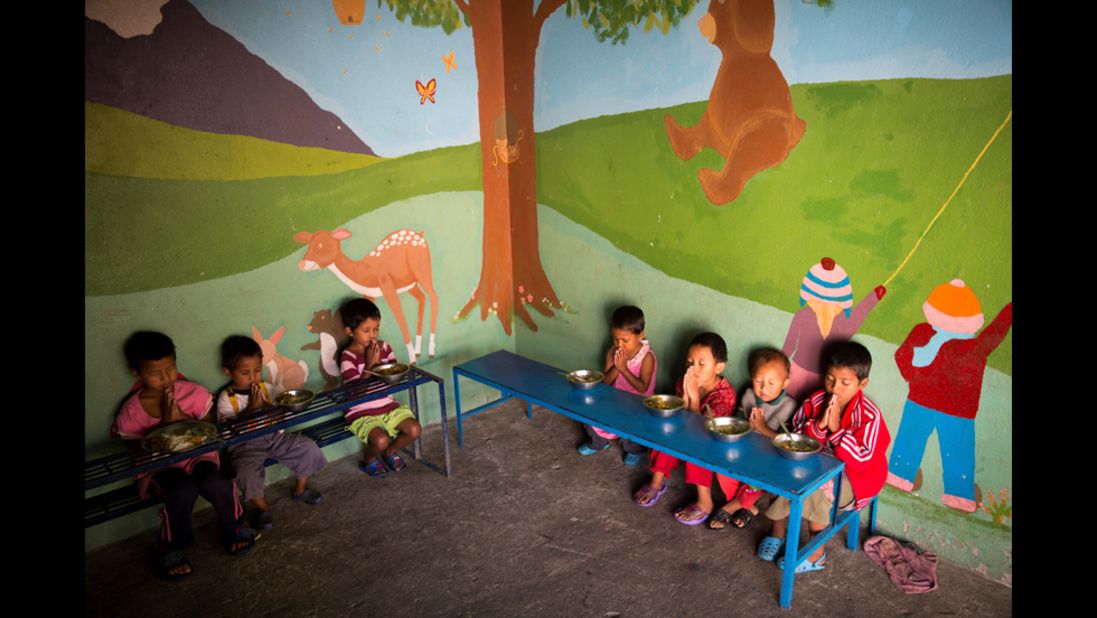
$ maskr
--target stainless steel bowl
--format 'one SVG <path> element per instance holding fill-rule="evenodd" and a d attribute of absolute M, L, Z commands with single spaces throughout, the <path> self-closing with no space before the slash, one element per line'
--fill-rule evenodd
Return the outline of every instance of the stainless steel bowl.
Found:
<path fill-rule="evenodd" d="M 410 368 L 408 365 L 400 363 L 386 363 L 374 366 L 371 370 L 373 373 L 378 374 L 380 379 L 386 383 L 392 385 L 403 381 Z"/>
<path fill-rule="evenodd" d="M 571 383 L 573 387 L 582 390 L 591 390 L 601 383 L 605 376 L 602 372 L 591 370 L 576 370 L 566 374 L 566 379 Z"/>
<path fill-rule="evenodd" d="M 706 420 L 705 426 L 717 441 L 734 442 L 739 440 L 751 432 L 751 427 L 748 421 L 735 417 L 717 417 Z"/>
<path fill-rule="evenodd" d="M 822 444 L 817 440 L 809 436 L 798 433 L 780 433 L 771 440 L 777 451 L 781 456 L 791 460 L 800 461 L 807 459 L 822 450 Z M 791 442 L 811 446 L 813 450 L 805 451 L 792 451 L 781 445 Z"/>
<path fill-rule="evenodd" d="M 291 389 L 279 394 L 275 399 L 275 403 L 280 406 L 289 410 L 296 412 L 304 410 L 315 397 L 315 393 L 306 389 Z"/>
<path fill-rule="evenodd" d="M 684 400 L 674 395 L 653 395 L 644 398 L 643 404 L 653 416 L 661 418 L 668 418 L 678 413 L 684 406 Z"/>

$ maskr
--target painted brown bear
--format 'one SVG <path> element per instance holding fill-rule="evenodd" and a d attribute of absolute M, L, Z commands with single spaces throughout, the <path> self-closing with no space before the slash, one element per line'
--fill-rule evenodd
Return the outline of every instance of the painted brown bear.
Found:
<path fill-rule="evenodd" d="M 770 54 L 774 36 L 775 14 L 772 0 L 710 0 L 708 11 L 698 24 L 703 36 L 720 49 L 723 57 L 715 79 L 706 110 L 696 126 L 684 129 L 669 114 L 664 117 L 667 134 L 675 154 L 683 160 L 689 160 L 707 146 L 727 157 L 723 170 L 700 169 L 698 176 L 707 198 L 716 205 L 723 205 L 737 198 L 748 180 L 756 174 L 782 162 L 804 134 L 805 122 L 795 115 L 787 82 Z"/>

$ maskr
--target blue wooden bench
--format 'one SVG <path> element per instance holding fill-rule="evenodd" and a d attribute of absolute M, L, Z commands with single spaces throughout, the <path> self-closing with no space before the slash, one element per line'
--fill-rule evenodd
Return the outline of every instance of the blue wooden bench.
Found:
<path fill-rule="evenodd" d="M 117 453 L 85 462 L 85 491 L 130 478 L 141 472 L 165 468 L 175 462 L 239 443 L 270 433 L 327 417 L 333 417 L 299 431 L 312 439 L 322 448 L 353 436 L 346 428 L 343 417 L 345 410 L 360 403 L 405 391 L 409 392 L 409 407 L 419 419 L 417 386 L 432 382 L 438 385 L 443 438 L 444 466 L 441 472 L 448 477 L 451 472 L 448 429 L 445 401 L 444 382 L 441 378 L 413 366 L 405 381 L 390 386 L 376 380 L 354 383 L 319 393 L 305 411 L 289 412 L 275 406 L 221 425 L 221 440 L 180 454 L 152 454 L 133 451 Z M 143 499 L 139 497 L 136 484 L 130 484 L 85 499 L 85 528 L 160 504 L 161 500 L 154 496 Z M 440 471 L 435 465 L 421 458 L 421 437 L 413 445 L 411 456 L 433 470 Z M 266 467 L 277 463 L 272 459 L 267 459 Z"/>

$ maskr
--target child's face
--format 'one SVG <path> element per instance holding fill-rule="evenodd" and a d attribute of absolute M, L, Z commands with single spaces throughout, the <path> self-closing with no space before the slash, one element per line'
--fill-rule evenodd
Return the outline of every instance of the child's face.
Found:
<path fill-rule="evenodd" d="M 627 359 L 631 359 L 639 351 L 642 346 L 643 332 L 636 334 L 629 330 L 621 329 L 611 328 L 611 333 L 614 346 L 621 350 Z"/>
<path fill-rule="evenodd" d="M 380 320 L 369 318 L 362 322 L 354 329 L 347 327 L 345 328 L 346 332 L 352 339 L 354 343 L 362 348 L 366 348 L 370 344 L 378 339 Z"/>
<path fill-rule="evenodd" d="M 856 394 L 868 384 L 868 378 L 859 380 L 855 371 L 845 367 L 836 367 L 832 366 L 827 369 L 825 380 L 825 389 L 836 399 L 839 406 L 843 410 Z"/>
<path fill-rule="evenodd" d="M 262 378 L 262 354 L 239 358 L 232 369 L 225 368 L 224 371 L 231 379 L 234 387 L 240 389 L 249 389 L 252 384 L 260 382 Z"/>
<path fill-rule="evenodd" d="M 755 394 L 758 398 L 767 403 L 773 401 L 789 385 L 789 376 L 782 361 L 775 360 L 764 364 L 757 368 L 752 378 L 752 387 Z"/>
<path fill-rule="evenodd" d="M 174 355 L 151 361 L 141 361 L 138 370 L 131 370 L 131 374 L 141 380 L 148 389 L 155 391 L 164 391 L 170 389 L 174 384 L 177 378 L 176 360 Z"/>
<path fill-rule="evenodd" d="M 702 385 L 709 384 L 719 374 L 725 369 L 725 362 L 717 362 L 714 358 L 711 350 L 708 346 L 698 345 L 694 345 L 689 348 L 687 355 L 687 365 L 692 371 Z"/>

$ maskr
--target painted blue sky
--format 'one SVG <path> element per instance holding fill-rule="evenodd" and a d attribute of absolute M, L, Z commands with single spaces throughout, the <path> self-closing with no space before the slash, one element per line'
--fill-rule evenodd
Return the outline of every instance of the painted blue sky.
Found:
<path fill-rule="evenodd" d="M 367 17 L 361 26 L 342 26 L 328 2 L 280 0 L 190 0 L 210 22 L 228 32 L 311 95 L 320 106 L 339 115 L 378 154 L 389 156 L 478 141 L 477 88 L 471 31 L 466 26 L 448 36 L 439 29 L 423 29 L 399 22 L 389 10 L 367 0 Z M 777 19 L 773 55 L 790 84 L 909 77 L 966 78 L 1012 73 L 1012 3 L 1006 0 L 836 0 L 833 10 L 825 10 L 794 0 L 775 0 Z M 540 131 L 585 118 L 707 99 L 720 59 L 719 51 L 700 36 L 696 24 L 709 5 L 703 0 L 668 34 L 634 30 L 625 44 L 598 43 L 581 22 L 558 10 L 545 24 L 537 54 L 535 123 Z M 414 81 L 426 81 L 437 78 L 436 104 L 420 105 Z M 457 69 L 446 74 L 441 55 L 454 50 Z"/>

